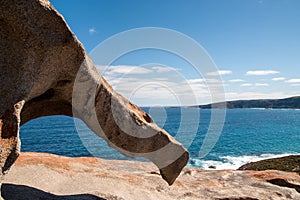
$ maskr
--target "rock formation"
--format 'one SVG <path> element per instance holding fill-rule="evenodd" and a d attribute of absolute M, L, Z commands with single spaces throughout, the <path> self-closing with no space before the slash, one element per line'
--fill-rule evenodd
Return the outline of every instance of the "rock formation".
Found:
<path fill-rule="evenodd" d="M 181 144 L 177 142 L 164 130 L 160 128 L 152 121 L 151 117 L 113 90 L 97 71 L 94 65 L 85 52 L 83 47 L 70 30 L 63 18 L 53 7 L 48 0 L 0 0 L 0 71 L 1 83 L 0 92 L 1 96 L 0 101 L 0 164 L 1 170 L 0 174 L 4 174 L 11 166 L 18 156 L 20 151 L 19 128 L 23 123 L 38 117 L 50 115 L 61 115 L 74 116 L 80 118 L 98 135 L 102 137 L 113 147 L 127 156 L 147 158 L 157 165 L 163 178 L 171 185 L 188 161 L 188 153 Z"/>
<path fill-rule="evenodd" d="M 192 168 L 185 168 L 181 174 L 170 188 L 165 182 L 158 178 L 158 172 L 155 166 L 151 163 L 131 161 L 104 160 L 96 158 L 71 158 L 58 156 L 49 154 L 33 153 L 21 153 L 16 163 L 5 177 L 2 190 L 4 198 L 18 200 L 61 200 L 66 199 L 73 200 L 77 199 L 114 200 L 158 200 L 169 200 L 171 199 L 190 200 L 275 200 L 300 199 L 300 176 L 296 173 L 285 172 L 273 170 L 267 171 L 247 171 L 213 170 L 209 171 Z"/>

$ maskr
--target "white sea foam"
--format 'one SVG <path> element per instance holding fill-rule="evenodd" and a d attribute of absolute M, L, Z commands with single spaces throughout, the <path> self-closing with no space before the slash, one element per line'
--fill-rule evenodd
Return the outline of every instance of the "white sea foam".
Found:
<path fill-rule="evenodd" d="M 286 154 L 262 154 L 258 156 L 256 155 L 246 156 L 221 156 L 219 159 L 223 161 L 209 160 L 204 160 L 195 158 L 191 158 L 192 163 L 194 164 L 189 166 L 192 166 L 202 168 L 208 170 L 216 169 L 217 170 L 230 169 L 235 170 L 242 166 L 243 165 L 252 162 L 254 162 L 267 159 L 276 158 L 292 155 L 300 155 L 300 154 L 284 153 Z"/>
<path fill-rule="evenodd" d="M 257 110 L 268 110 L 265 108 L 250 108 L 248 109 Z"/>

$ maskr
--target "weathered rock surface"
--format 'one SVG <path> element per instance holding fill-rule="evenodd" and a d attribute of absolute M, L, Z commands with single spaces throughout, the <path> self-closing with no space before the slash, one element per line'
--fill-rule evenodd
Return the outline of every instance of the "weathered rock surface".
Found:
<path fill-rule="evenodd" d="M 45 199 L 43 200 L 82 199 L 133 200 L 145 199 L 162 200 L 179 199 L 202 200 L 273 200 L 300 199 L 299 189 L 300 187 L 300 176 L 296 173 L 292 173 L 272 170 L 270 171 L 232 171 L 228 170 L 216 171 L 217 170 L 208 171 L 191 168 L 185 168 L 174 184 L 170 188 L 163 180 L 156 178 L 160 175 L 158 171 L 152 163 L 146 163 L 131 161 L 118 161 L 104 160 L 96 158 L 70 158 L 38 153 L 22 153 L 16 163 L 5 177 L 4 183 L 2 189 L 4 199 L 25 200 L 30 200 Z"/>
<path fill-rule="evenodd" d="M 53 7 L 48 0 L 0 0 L 0 78 L 1 82 L 0 93 L 0 165 L 1 169 L 0 176 L 8 170 L 18 156 L 20 147 L 19 136 L 19 128 L 21 124 L 38 117 L 49 115 L 66 115 L 80 118 L 98 135 L 102 137 L 113 147 L 127 156 L 148 158 L 158 166 L 162 176 L 171 185 L 188 161 L 188 152 L 165 131 L 157 126 L 147 114 L 114 91 L 97 71 L 92 62 L 86 54 L 83 47 L 70 30 L 63 18 Z"/>

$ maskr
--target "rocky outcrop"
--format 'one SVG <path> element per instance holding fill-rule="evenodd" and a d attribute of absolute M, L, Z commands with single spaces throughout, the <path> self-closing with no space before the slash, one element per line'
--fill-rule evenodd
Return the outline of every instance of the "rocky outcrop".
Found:
<path fill-rule="evenodd" d="M 169 184 L 173 183 L 188 160 L 188 152 L 164 130 L 160 128 L 152 121 L 151 117 L 113 90 L 97 71 L 94 65 L 85 52 L 83 47 L 70 30 L 63 18 L 53 7 L 48 0 L 0 0 L 0 75 L 1 83 L 0 92 L 1 96 L 0 101 L 0 160 L 1 174 L 5 173 L 18 157 L 20 144 L 18 135 L 20 125 L 35 118 L 50 115 L 64 115 L 77 117 L 81 119 L 98 135 L 106 140 L 111 146 L 127 156 L 147 158 L 157 165 L 160 170 L 162 176 Z"/>
<path fill-rule="evenodd" d="M 2 189 L 4 199 L 27 200 L 35 200 L 39 199 L 52 200 L 58 200 L 67 199 L 72 200 L 79 199 L 100 200 L 104 199 L 111 200 L 138 200 L 142 199 L 149 200 L 168 200 L 172 199 L 189 200 L 275 200 L 300 199 L 299 189 L 300 183 L 300 176 L 296 173 L 292 173 L 273 170 L 267 171 L 248 171 L 212 170 L 208 171 L 192 168 L 185 168 L 174 184 L 170 188 L 163 180 L 156 178 L 159 176 L 159 172 L 153 164 L 148 162 L 105 160 L 94 158 L 74 158 L 62 157 L 48 154 L 32 153 L 22 153 L 16 163 L 5 177 Z"/>
<path fill-rule="evenodd" d="M 298 155 L 293 155 L 291 156 L 287 156 L 278 158 L 268 159 L 260 161 L 249 163 L 244 165 L 239 168 L 239 170 L 255 170 L 259 171 L 266 170 L 278 170 L 290 172 L 298 172 L 296 173 L 300 174 L 300 156 Z"/>

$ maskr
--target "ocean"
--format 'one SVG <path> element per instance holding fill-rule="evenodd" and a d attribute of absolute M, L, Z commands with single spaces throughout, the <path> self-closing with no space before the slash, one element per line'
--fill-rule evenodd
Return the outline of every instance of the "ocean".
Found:
<path fill-rule="evenodd" d="M 195 108 L 142 108 L 153 117 L 155 122 L 166 130 L 185 146 L 190 151 L 190 158 L 188 166 L 206 169 L 214 168 L 219 169 L 236 169 L 242 165 L 247 163 L 264 159 L 284 156 L 294 154 L 300 154 L 300 110 L 268 109 L 230 109 L 226 110 L 225 124 L 220 124 L 220 126 L 224 125 L 219 137 L 216 132 L 217 141 L 208 154 L 203 157 L 201 153 L 201 148 L 211 123 L 217 123 L 211 120 L 211 110 L 207 109 L 200 109 L 198 115 L 188 115 L 189 112 L 193 112 Z M 64 116 L 50 116 L 36 119 L 26 123 L 21 127 L 20 136 L 22 144 L 21 151 L 26 152 L 46 152 L 61 155 L 74 157 L 89 156 L 94 156 L 107 159 L 131 159 L 124 156 L 108 146 L 102 139 L 94 135 L 85 125 L 82 121 Z"/>

